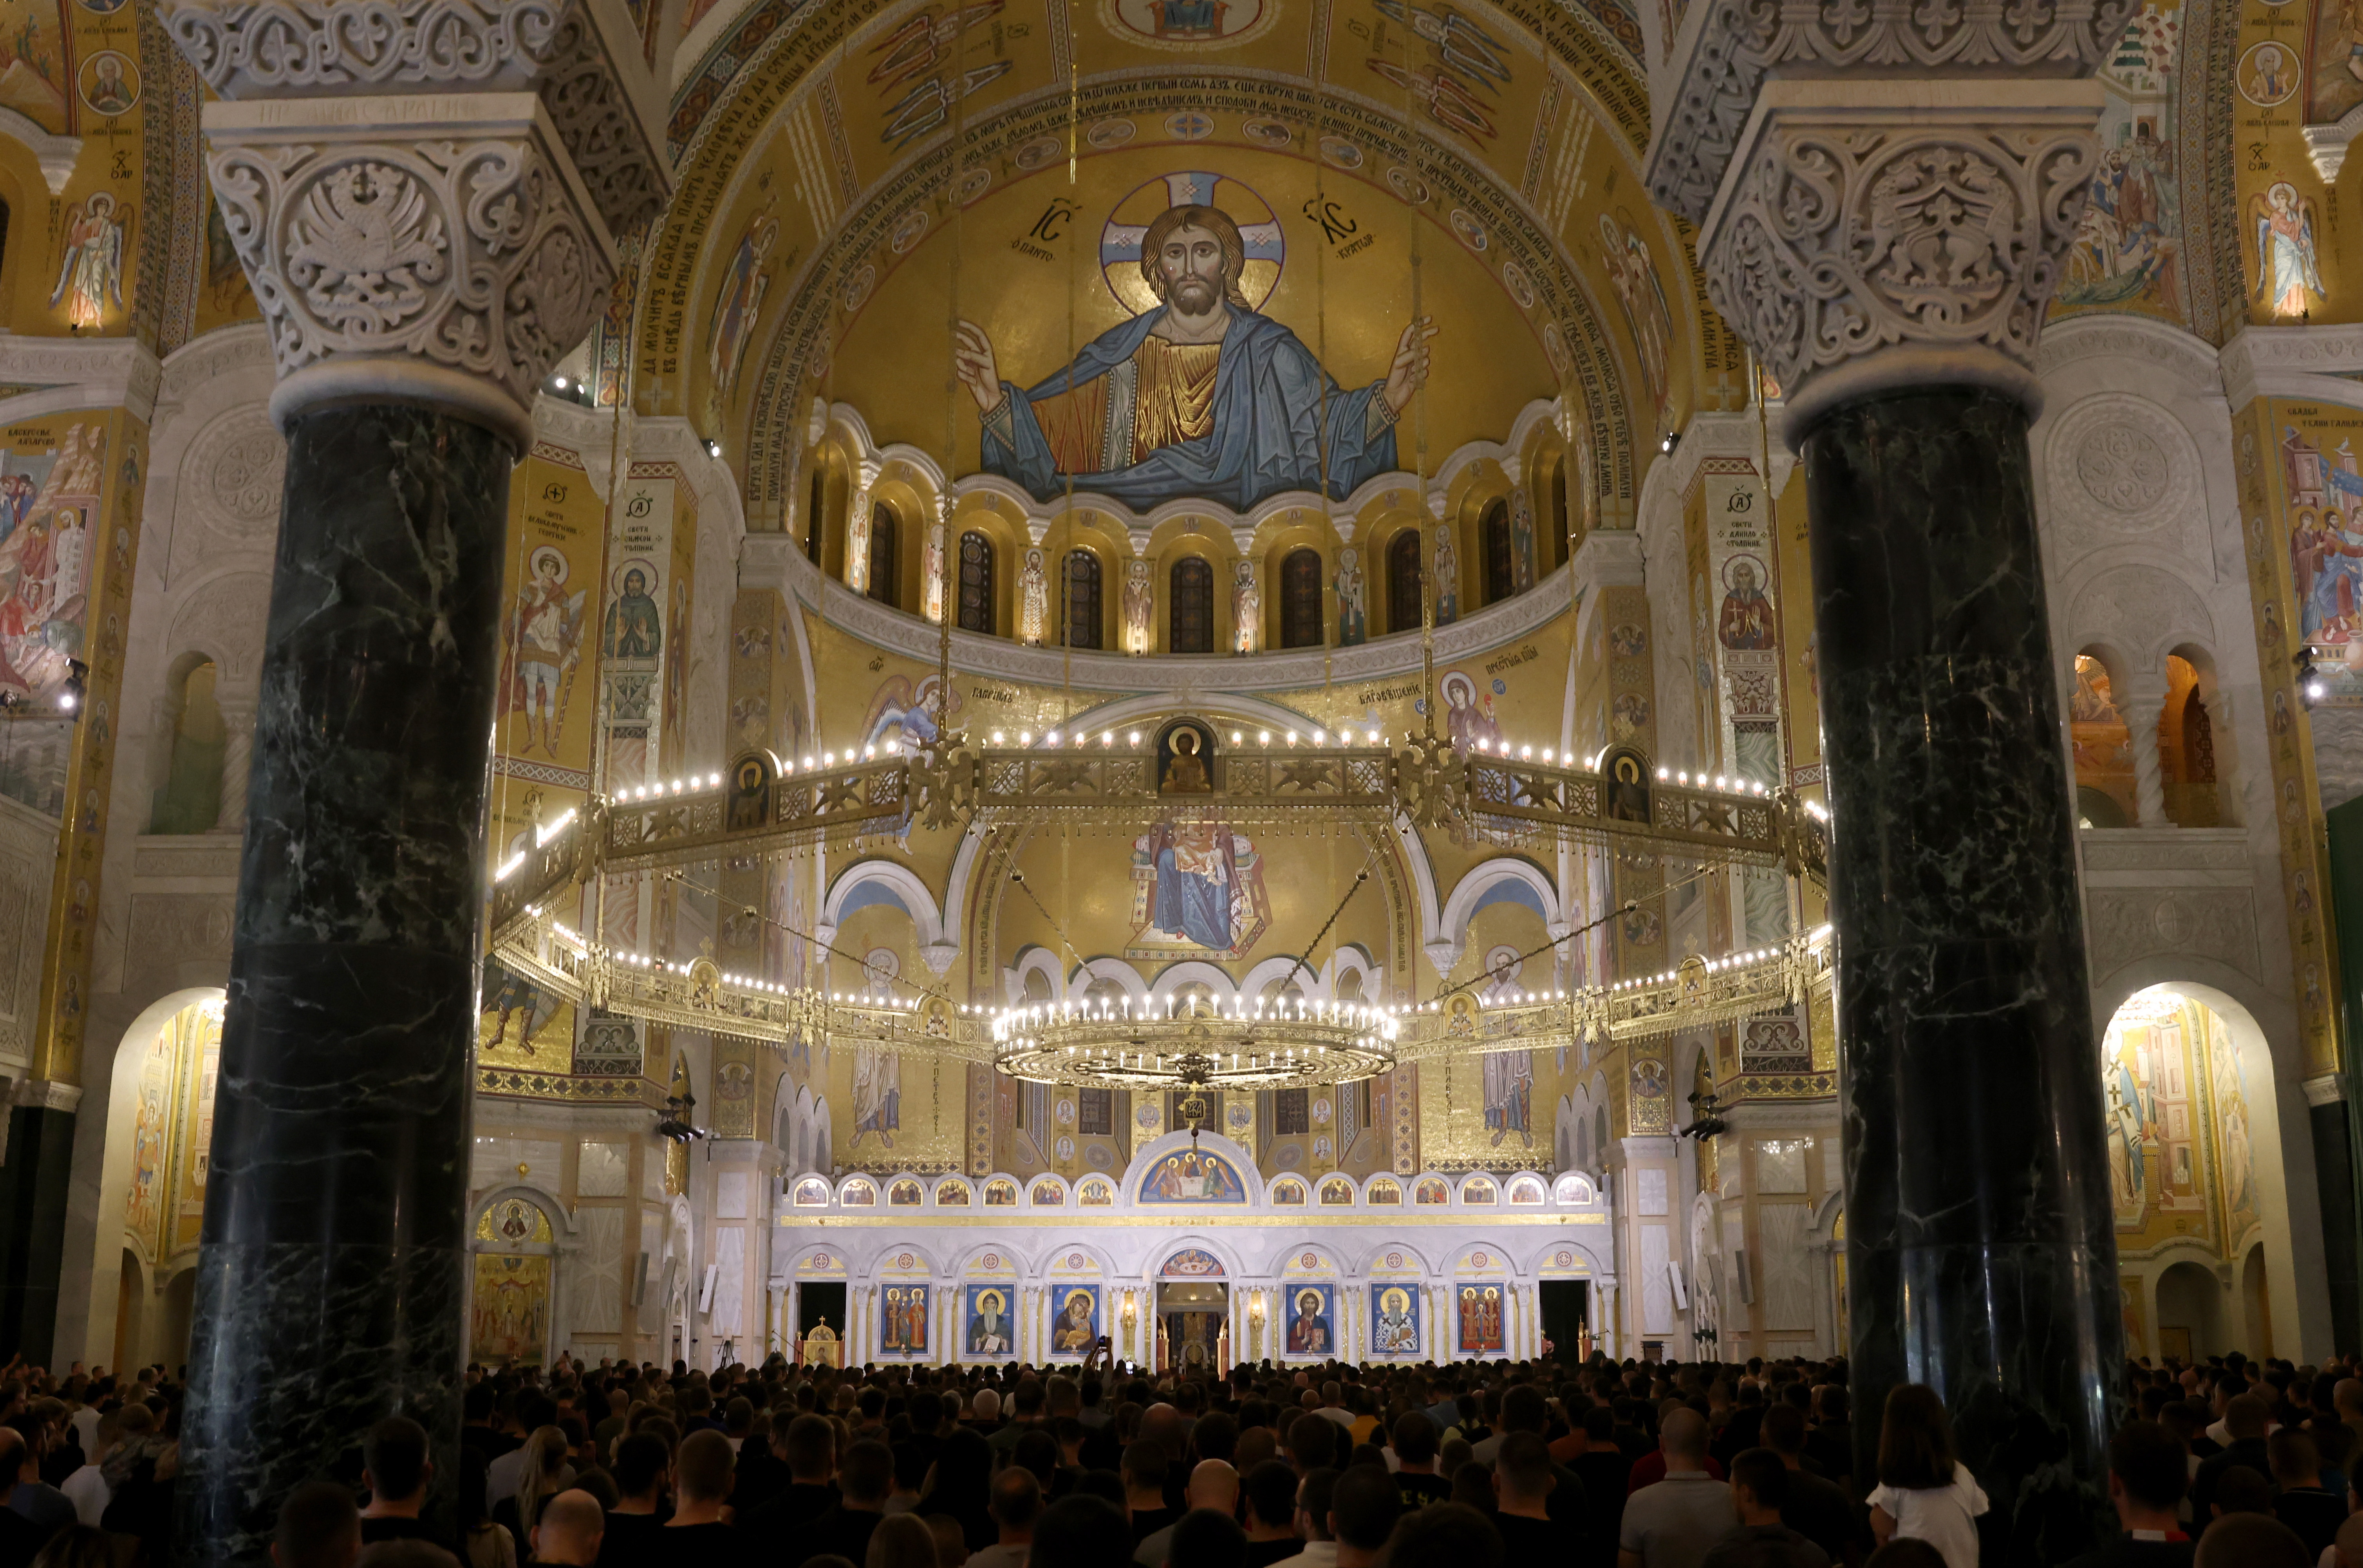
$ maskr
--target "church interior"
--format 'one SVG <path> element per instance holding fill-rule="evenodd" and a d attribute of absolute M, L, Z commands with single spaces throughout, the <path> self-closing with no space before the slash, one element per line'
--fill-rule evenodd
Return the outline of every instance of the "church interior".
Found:
<path fill-rule="evenodd" d="M 1943 14 L 1700 0 L 0 0 L 0 1354 L 184 1377 L 207 1497 L 267 1493 L 392 1401 L 449 1418 L 466 1364 L 1056 1364 L 1106 1352 L 1155 1372 L 1257 1363 L 1850 1359 L 1858 1399 L 1906 1380 L 2049 1432 L 2097 1485 L 2121 1366 L 2363 1352 L 2363 246 L 2344 261 L 2337 185 L 2363 115 L 2363 27 L 2333 0 L 2062 0 Z"/>

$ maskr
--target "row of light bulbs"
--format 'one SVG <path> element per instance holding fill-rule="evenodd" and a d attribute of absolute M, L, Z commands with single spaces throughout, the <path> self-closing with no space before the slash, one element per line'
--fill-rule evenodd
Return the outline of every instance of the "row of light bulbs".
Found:
<path fill-rule="evenodd" d="M 1196 1016 L 1197 1000 L 1178 1005 L 1175 998 L 1165 998 L 1162 1012 L 1153 1006 L 1158 998 L 1146 998 L 1137 1009 L 1128 996 L 1120 1004 L 1057 1002 L 994 1010 L 963 1005 L 962 1012 L 988 1013 L 995 1031 L 1054 1022 L 1174 1018 Z M 1214 1018 L 1242 1021 L 1277 1018 L 1392 1029 L 1403 1009 L 1351 1003 L 1302 999 L 1273 1004 L 1239 997 L 1226 1010 L 1218 998 L 1208 1010 Z"/>
<path fill-rule="evenodd" d="M 1733 780 L 1722 775 L 1715 775 L 1710 783 L 1709 777 L 1702 772 L 1695 779 L 1686 771 L 1672 771 L 1661 766 L 1657 770 L 1657 778 L 1661 782 L 1675 782 L 1683 785 L 1703 789 L 1711 787 L 1718 791 L 1759 796 L 1768 795 L 1770 792 L 1766 785 L 1758 782 L 1743 779 Z"/>
<path fill-rule="evenodd" d="M 1709 973 L 1718 973 L 1769 961 L 1779 955 L 1779 949 L 1766 948 L 1703 962 Z M 1657 975 L 1622 980 L 1607 987 L 1611 993 L 1619 993 L 1641 987 L 1668 984 L 1679 977 L 1680 969 L 1663 971 Z M 1809 932 L 1806 939 L 1809 946 L 1818 946 L 1828 939 L 1833 929 L 1831 924 L 1824 923 Z"/>

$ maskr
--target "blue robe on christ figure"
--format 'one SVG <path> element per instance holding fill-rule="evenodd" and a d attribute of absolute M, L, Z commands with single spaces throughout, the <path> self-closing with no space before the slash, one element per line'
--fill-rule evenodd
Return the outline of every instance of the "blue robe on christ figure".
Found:
<path fill-rule="evenodd" d="M 1395 429 L 1378 403 L 1382 381 L 1348 391 L 1330 379 L 1311 352 L 1288 328 L 1264 315 L 1235 306 L 1221 346 L 1209 435 L 1149 450 L 1140 461 L 1073 475 L 1074 489 L 1113 498 L 1141 513 L 1175 498 L 1208 499 L 1244 513 L 1272 495 L 1292 490 L 1320 491 L 1325 439 L 1330 499 L 1343 499 L 1367 480 L 1395 467 Z M 1098 337 L 1071 363 L 1027 390 L 1004 381 L 1008 402 L 985 417 L 981 450 L 983 469 L 1021 484 L 1039 501 L 1063 494 L 1067 483 L 1032 405 L 1081 388 L 1127 365 L 1166 311 L 1144 312 Z M 1128 390 L 1108 417 L 1124 439 L 1109 443 L 1128 452 L 1132 414 Z"/>

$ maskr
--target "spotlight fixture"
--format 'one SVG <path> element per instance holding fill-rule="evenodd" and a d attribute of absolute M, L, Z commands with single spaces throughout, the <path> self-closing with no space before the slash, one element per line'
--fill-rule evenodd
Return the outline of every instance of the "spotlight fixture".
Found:
<path fill-rule="evenodd" d="M 2309 709 L 2326 695 L 2327 686 L 2322 673 L 2313 662 L 2313 651 L 2310 646 L 2298 652 L 2293 661 L 2297 667 L 2296 676 L 2302 703 Z"/>
<path fill-rule="evenodd" d="M 658 1136 L 684 1145 L 710 1136 L 709 1130 L 694 1127 L 692 1118 L 695 1103 L 693 1095 L 685 1093 L 667 1097 L 665 1113 L 658 1121 L 653 1129 Z"/>
<path fill-rule="evenodd" d="M 86 689 L 87 664 L 80 661 L 69 660 L 68 672 L 60 695 L 59 705 L 61 710 L 68 713 L 78 713 L 82 707 Z"/>
<path fill-rule="evenodd" d="M 1721 1117 L 1718 1097 L 1711 1089 L 1692 1093 L 1687 1099 L 1693 1111 L 1693 1121 L 1681 1131 L 1680 1136 L 1703 1140 L 1722 1135 L 1728 1130 L 1728 1123 Z"/>
<path fill-rule="evenodd" d="M 718 460 L 722 455 L 722 448 L 720 442 L 716 439 L 708 439 L 704 444 L 708 457 Z"/>
<path fill-rule="evenodd" d="M 1674 451 L 1680 439 L 1679 433 L 1669 429 L 1660 437 L 1660 453 L 1670 454 Z"/>

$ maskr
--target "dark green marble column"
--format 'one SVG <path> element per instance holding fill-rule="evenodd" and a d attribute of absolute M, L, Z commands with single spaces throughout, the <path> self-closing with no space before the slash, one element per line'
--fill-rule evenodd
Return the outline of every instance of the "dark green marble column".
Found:
<path fill-rule="evenodd" d="M 2011 1563 L 2064 1562 L 2105 1508 L 2105 1455 L 2123 1350 L 2098 1053 L 2091 1024 L 2068 775 L 2029 478 L 2026 414 L 2016 401 L 1973 386 L 1903 390 L 1838 405 L 1816 419 L 1799 443 L 1808 487 L 1822 716 L 1833 821 L 1830 892 L 1840 960 L 1837 989 L 1858 1474 L 1870 1474 L 1885 1393 L 1902 1381 L 1934 1385 L 1953 1413 L 1963 1456 L 2003 1516 Z"/>
<path fill-rule="evenodd" d="M 471 1102 L 468 1072 L 476 1009 L 486 791 L 510 446 L 481 425 L 417 406 L 327 406 L 294 417 L 261 691 L 195 1303 L 179 1533 L 183 1560 L 203 1564 L 264 1563 L 276 1507 L 296 1485 L 331 1473 L 375 1420 L 398 1412 L 420 1420 L 434 1440 L 431 1514 L 449 1523 L 458 1479 Z"/>
<path fill-rule="evenodd" d="M 67 1213 L 75 1112 L 50 1104 L 0 1107 L 6 1119 L 6 1160 L 0 1162 L 0 1347 L 37 1365 L 50 1365 L 54 1340 Z"/>

